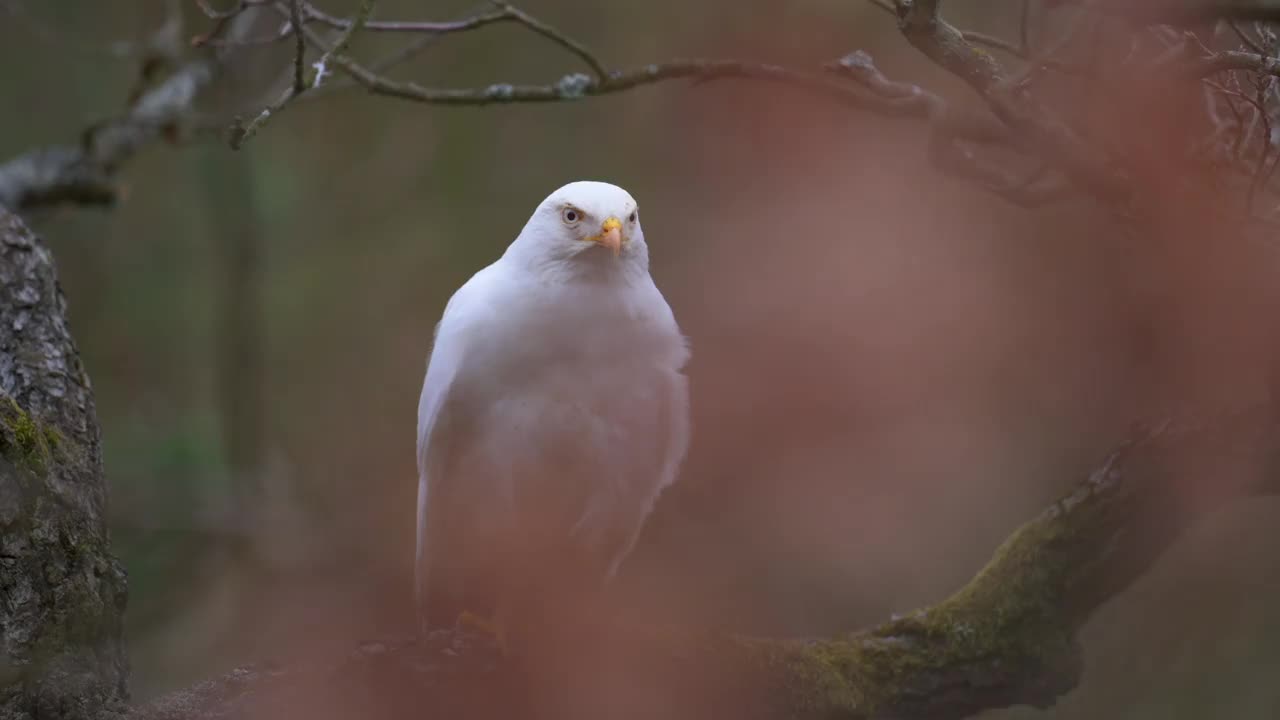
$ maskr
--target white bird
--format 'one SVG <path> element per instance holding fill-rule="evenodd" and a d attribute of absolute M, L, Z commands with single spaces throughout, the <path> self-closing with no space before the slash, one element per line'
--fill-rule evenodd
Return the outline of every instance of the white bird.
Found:
<path fill-rule="evenodd" d="M 424 630 L 458 610 L 488 612 L 501 642 L 510 614 L 599 590 L 630 552 L 660 492 L 675 480 L 689 440 L 687 379 L 681 372 L 690 352 L 670 308 L 650 277 L 648 252 L 634 199 L 622 187 L 586 181 L 564 185 L 542 202 L 500 259 L 477 273 L 450 298 L 436 331 L 419 405 L 417 454 L 419 474 L 415 590 L 420 624 Z"/>

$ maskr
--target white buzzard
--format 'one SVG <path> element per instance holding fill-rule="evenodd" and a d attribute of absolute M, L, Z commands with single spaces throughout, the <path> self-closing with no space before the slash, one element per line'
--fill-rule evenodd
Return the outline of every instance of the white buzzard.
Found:
<path fill-rule="evenodd" d="M 418 491 L 415 589 L 420 623 L 425 630 L 462 609 L 489 615 L 501 642 L 509 615 L 599 589 L 630 551 L 661 490 L 674 481 L 689 443 L 688 388 L 682 369 L 690 354 L 671 310 L 649 275 L 647 248 L 634 199 L 624 189 L 602 182 L 573 182 L 553 192 L 537 209 L 500 259 L 477 273 L 451 297 L 436 331 L 418 411 Z"/>

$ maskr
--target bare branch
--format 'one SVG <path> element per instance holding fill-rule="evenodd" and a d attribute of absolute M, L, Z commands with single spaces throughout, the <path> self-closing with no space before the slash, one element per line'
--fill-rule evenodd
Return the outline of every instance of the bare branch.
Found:
<path fill-rule="evenodd" d="M 678 79 L 702 81 L 739 77 L 799 87 L 882 115 L 918 117 L 930 123 L 929 159 L 943 171 L 975 182 L 1011 201 L 1024 204 L 1056 199 L 1071 188 L 1083 190 L 1123 211 L 1136 187 L 1119 162 L 1028 91 L 1040 70 L 1052 68 L 1078 75 L 1057 56 L 1075 33 L 1071 29 L 1050 48 L 1031 57 L 1031 7 L 1022 0 L 1016 41 L 954 27 L 938 15 L 939 1 L 896 2 L 869 0 L 880 10 L 894 14 L 904 37 L 937 63 L 966 81 L 983 99 L 993 115 L 956 111 L 951 104 L 915 85 L 892 83 L 854 52 L 852 65 L 830 64 L 827 69 L 850 83 L 837 81 L 827 73 L 741 60 L 680 59 L 611 71 L 582 44 L 505 1 L 459 20 L 443 22 L 376 20 L 361 12 L 350 18 L 332 16 L 306 0 L 239 0 L 227 9 L 217 10 L 206 0 L 196 2 L 216 27 L 200 40 L 215 45 L 241 43 L 219 37 L 227 21 L 254 7 L 269 7 L 287 21 L 267 42 L 294 36 L 290 85 L 252 114 L 248 123 L 236 122 L 231 131 L 232 147 L 239 147 L 283 109 L 300 98 L 321 97 L 344 87 L 361 87 L 375 94 L 429 104 L 470 105 L 560 102 L 608 95 Z M 382 74 L 438 37 L 482 28 L 500 22 L 516 23 L 542 35 L 584 62 L 593 74 L 570 73 L 543 84 L 512 84 L 499 82 L 477 87 L 428 87 Z M 1152 28 L 1168 46 L 1165 62 L 1179 77 L 1188 79 L 1235 72 L 1276 75 L 1280 61 L 1264 54 L 1233 50 L 1215 51 L 1165 28 Z M 385 60 L 367 64 L 346 54 L 345 45 L 357 32 L 417 34 L 423 36 Z M 985 154 L 967 146 L 973 142 L 1001 144 L 1018 161 L 1009 166 L 994 159 L 1009 153 Z M 1008 53 L 1015 68 L 1024 60 L 1023 68 L 1011 71 L 978 45 Z M 339 30 L 337 43 L 323 39 L 313 28 L 320 25 Z M 320 55 L 313 74 L 305 67 L 310 45 Z M 1228 131 L 1225 116 L 1215 115 L 1215 136 Z M 328 78 L 335 67 L 347 76 L 335 85 Z M 1028 183 L 1027 174 L 1031 167 L 1049 168 Z M 1098 16 L 1073 12 L 1073 29 L 1084 18 Z M 1227 97 L 1228 108 L 1237 115 L 1236 98 Z M 1271 118 L 1254 117 L 1265 126 Z"/>
<path fill-rule="evenodd" d="M 442 34 L 470 31 L 495 23 L 512 22 L 519 24 L 548 39 L 582 60 L 599 79 L 608 75 L 602 64 L 584 45 L 562 33 L 552 26 L 508 3 L 495 1 L 496 11 L 480 14 L 459 21 L 447 22 L 400 21 L 369 21 L 362 26 L 369 31 L 384 32 Z M 350 21 L 330 15 L 316 8 L 309 3 L 305 3 L 307 18 L 340 29 L 350 29 Z"/>
<path fill-rule="evenodd" d="M 375 0 L 361 0 L 361 4 L 355 17 L 347 24 L 331 47 L 325 51 L 315 65 L 316 74 L 311 84 L 313 88 L 321 86 L 328 72 L 328 66 L 335 58 L 343 55 L 346 51 L 351 39 L 367 22 L 375 5 Z"/>
<path fill-rule="evenodd" d="M 553 83 L 534 85 L 493 84 L 474 88 L 430 88 L 411 82 L 398 82 L 377 74 L 345 56 L 335 56 L 334 62 L 370 91 L 376 94 L 430 104 L 455 105 L 476 105 L 559 102 L 619 93 L 639 87 L 679 79 L 711 80 L 736 77 L 771 81 L 809 89 L 867 108 L 883 107 L 864 95 L 822 76 L 769 64 L 734 60 L 713 60 L 697 59 L 668 61 L 626 70 L 614 70 L 603 81 L 578 73 L 566 75 Z"/>
<path fill-rule="evenodd" d="M 290 14 L 291 31 L 295 39 L 294 73 L 293 78 L 292 94 L 296 96 L 306 90 L 305 75 L 305 58 L 307 47 L 306 39 L 302 29 L 303 24 L 301 4 L 303 0 L 290 0 L 289 6 Z"/>
<path fill-rule="evenodd" d="M 824 66 L 827 71 L 854 80 L 891 105 L 896 114 L 903 114 L 929 120 L 936 131 L 973 141 L 988 143 L 1008 143 L 1009 130 L 989 116 L 957 111 L 940 96 L 914 84 L 890 81 L 875 65 L 871 56 L 863 51 L 853 51 L 838 61 Z"/>
<path fill-rule="evenodd" d="M 989 123 L 974 123 L 975 118 L 960 116 L 953 106 L 938 96 L 915 85 L 890 81 L 876 67 L 868 53 L 857 51 L 827 67 L 832 71 L 851 77 L 883 97 L 898 99 L 905 109 L 911 109 L 928 119 L 930 127 L 929 158 L 936 167 L 949 175 L 977 182 L 986 189 L 1017 205 L 1030 207 L 1069 197 L 1073 188 L 1060 177 L 1045 181 L 1041 167 L 1029 176 L 984 160 L 962 144 L 962 140 L 986 143 L 1008 144 L 1009 136 L 1007 128 Z"/>
<path fill-rule="evenodd" d="M 1280 59 L 1266 55 L 1237 51 L 1223 51 L 1204 58 L 1190 66 L 1190 71 L 1193 76 L 1206 77 L 1217 73 L 1240 70 L 1274 76 L 1280 76 Z"/>
<path fill-rule="evenodd" d="M 1035 148 L 1074 183 L 1105 203 L 1122 209 L 1128 206 L 1133 190 L 1127 178 L 1096 148 L 1085 142 L 1076 131 L 1029 96 L 992 55 L 977 49 L 965 39 L 964 34 L 938 16 L 938 0 L 920 0 L 904 6 L 898 26 L 909 42 L 937 64 L 961 78 L 978 92 L 996 116 L 1007 125 L 1027 146 Z"/>
<path fill-rule="evenodd" d="M 1031 13 L 1031 4 L 1030 0 L 1021 0 L 1020 4 L 1019 21 L 1019 45 L 1021 53 L 1025 58 L 1030 52 L 1029 25 Z"/>
<path fill-rule="evenodd" d="M 493 11 L 475 15 L 456 21 L 368 21 L 363 25 L 363 29 L 375 32 L 441 34 L 449 34 L 474 30 L 491 24 L 514 21 L 515 17 L 504 8 Z M 306 1 L 305 6 L 306 20 L 320 23 L 339 30 L 348 30 L 353 21 L 328 14 Z"/>
<path fill-rule="evenodd" d="M 251 8 L 267 5 L 276 0 L 239 0 L 233 8 L 225 11 L 219 11 L 214 8 L 205 0 L 196 0 L 196 4 L 208 18 L 215 21 L 213 28 L 206 33 L 192 38 L 191 43 L 194 47 L 199 47 L 213 42 L 227 29 L 229 22 Z M 276 40 L 285 36 L 279 35 Z"/>
<path fill-rule="evenodd" d="M 150 142 L 175 132 L 190 111 L 197 94 L 215 78 L 216 66 L 211 60 L 202 59 L 189 62 L 140 97 L 123 117 L 101 123 L 86 132 L 80 145 L 42 148 L 24 154 L 0 166 L 0 205 L 18 211 L 62 203 L 91 204 L 112 204 L 121 192 L 113 176 L 121 164 Z"/>
<path fill-rule="evenodd" d="M 325 51 L 314 65 L 315 75 L 309 86 L 301 77 L 296 78 L 295 83 L 286 89 L 275 102 L 270 104 L 257 114 L 248 124 L 242 125 L 237 121 L 231 128 L 229 143 L 232 149 L 239 149 L 276 115 L 280 113 L 289 103 L 306 91 L 320 87 L 328 73 L 329 65 L 342 56 L 354 34 L 361 29 L 372 13 L 377 0 L 362 0 L 354 18 L 346 26 L 332 47 Z M 307 38 L 305 24 L 299 23 L 293 27 L 298 40 L 298 48 L 295 67 L 301 63 L 301 55 L 305 53 Z M 288 12 L 292 18 L 294 8 L 300 3 L 308 5 L 304 0 L 291 0 Z"/>
<path fill-rule="evenodd" d="M 604 81 L 608 74 L 601 63 L 580 43 L 564 35 L 552 27 L 538 20 L 509 4 L 500 0 L 495 0 L 496 4 L 506 12 L 511 14 L 517 21 L 539 34 L 549 39 L 580 58 L 592 71 L 598 80 Z"/>
<path fill-rule="evenodd" d="M 224 11 L 217 10 L 211 6 L 207 0 L 195 0 L 196 4 L 208 18 L 218 21 L 224 21 L 232 19 L 249 8 L 268 4 L 275 0 L 238 0 L 235 6 L 228 10 Z"/>
<path fill-rule="evenodd" d="M 1247 47 L 1256 53 L 1261 54 L 1267 54 L 1264 48 L 1253 39 L 1240 27 L 1238 22 L 1233 20 L 1224 21 L 1227 25 L 1242 42 Z"/>

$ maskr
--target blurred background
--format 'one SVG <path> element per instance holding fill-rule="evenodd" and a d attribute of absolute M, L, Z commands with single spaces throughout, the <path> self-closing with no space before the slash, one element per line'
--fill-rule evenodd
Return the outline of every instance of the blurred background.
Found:
<path fill-rule="evenodd" d="M 753 634 L 816 635 L 852 630 L 945 597 L 979 569 L 1003 537 L 1092 469 L 1133 423 L 1195 402 L 1255 401 L 1267 386 L 1259 329 L 1229 309 L 1247 302 L 1252 319 L 1271 312 L 1280 257 L 1270 245 L 1227 258 L 1177 251 L 1118 226 L 1086 199 L 1027 212 L 930 169 L 919 122 L 879 119 L 791 89 L 727 81 L 707 84 L 670 83 L 584 103 L 459 109 L 416 105 L 350 92 L 290 107 L 237 153 L 213 136 L 147 150 L 126 171 L 129 199 L 109 212 L 68 208 L 27 217 L 55 250 L 75 332 L 94 385 L 105 441 L 115 547 L 130 575 L 129 631 L 136 697 L 146 698 L 253 659 L 278 658 L 410 628 L 416 408 L 432 329 L 453 289 L 501 253 L 545 194 L 571 179 L 601 179 L 624 185 L 640 202 L 657 281 L 691 340 L 694 443 L 680 483 L 665 496 L 619 581 L 627 596 L 658 614 Z M 988 717 L 1267 718 L 1280 716 L 1280 565 L 1275 502 L 1253 501 L 1212 520 L 1088 626 L 1085 683 L 1051 711 L 1009 710 Z M 967 92 L 913 55 L 889 17 L 860 3 L 831 0 L 602 3 L 532 0 L 521 6 L 591 45 L 611 67 L 689 56 L 737 56 L 809 66 L 863 47 L 891 77 L 916 80 L 966 101 Z M 70 142 L 90 123 L 120 111 L 138 76 L 137 61 L 112 55 L 111 42 L 146 37 L 163 21 L 163 4 L 41 0 L 0 18 L 0 159 L 43 144 Z M 579 69 L 572 58 L 515 25 L 444 38 L 398 75 L 441 86 L 549 81 Z M 256 49 L 234 65 L 202 106 L 213 119 L 251 110 L 289 62 L 285 47 Z M 475 10 L 475 3 L 382 1 L 379 18 L 450 19 Z M 1009 29 L 996 4 L 954 2 L 956 18 L 992 33 Z M 194 4 L 185 4 L 188 36 L 209 28 Z M 376 57 L 386 40 L 362 38 L 354 51 Z M 1201 294 L 1228 287 L 1250 290 L 1220 302 Z M 347 14 L 355 3 L 324 2 L 325 10 Z"/>

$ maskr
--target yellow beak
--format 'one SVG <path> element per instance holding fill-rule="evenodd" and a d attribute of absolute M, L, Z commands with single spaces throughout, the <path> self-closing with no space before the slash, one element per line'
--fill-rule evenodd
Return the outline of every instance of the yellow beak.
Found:
<path fill-rule="evenodd" d="M 615 257 L 619 255 L 621 247 L 622 241 L 621 229 L 622 225 L 621 221 L 615 217 L 610 217 L 602 223 L 601 229 L 601 233 L 590 238 L 589 239 L 607 248 L 611 249 Z"/>

